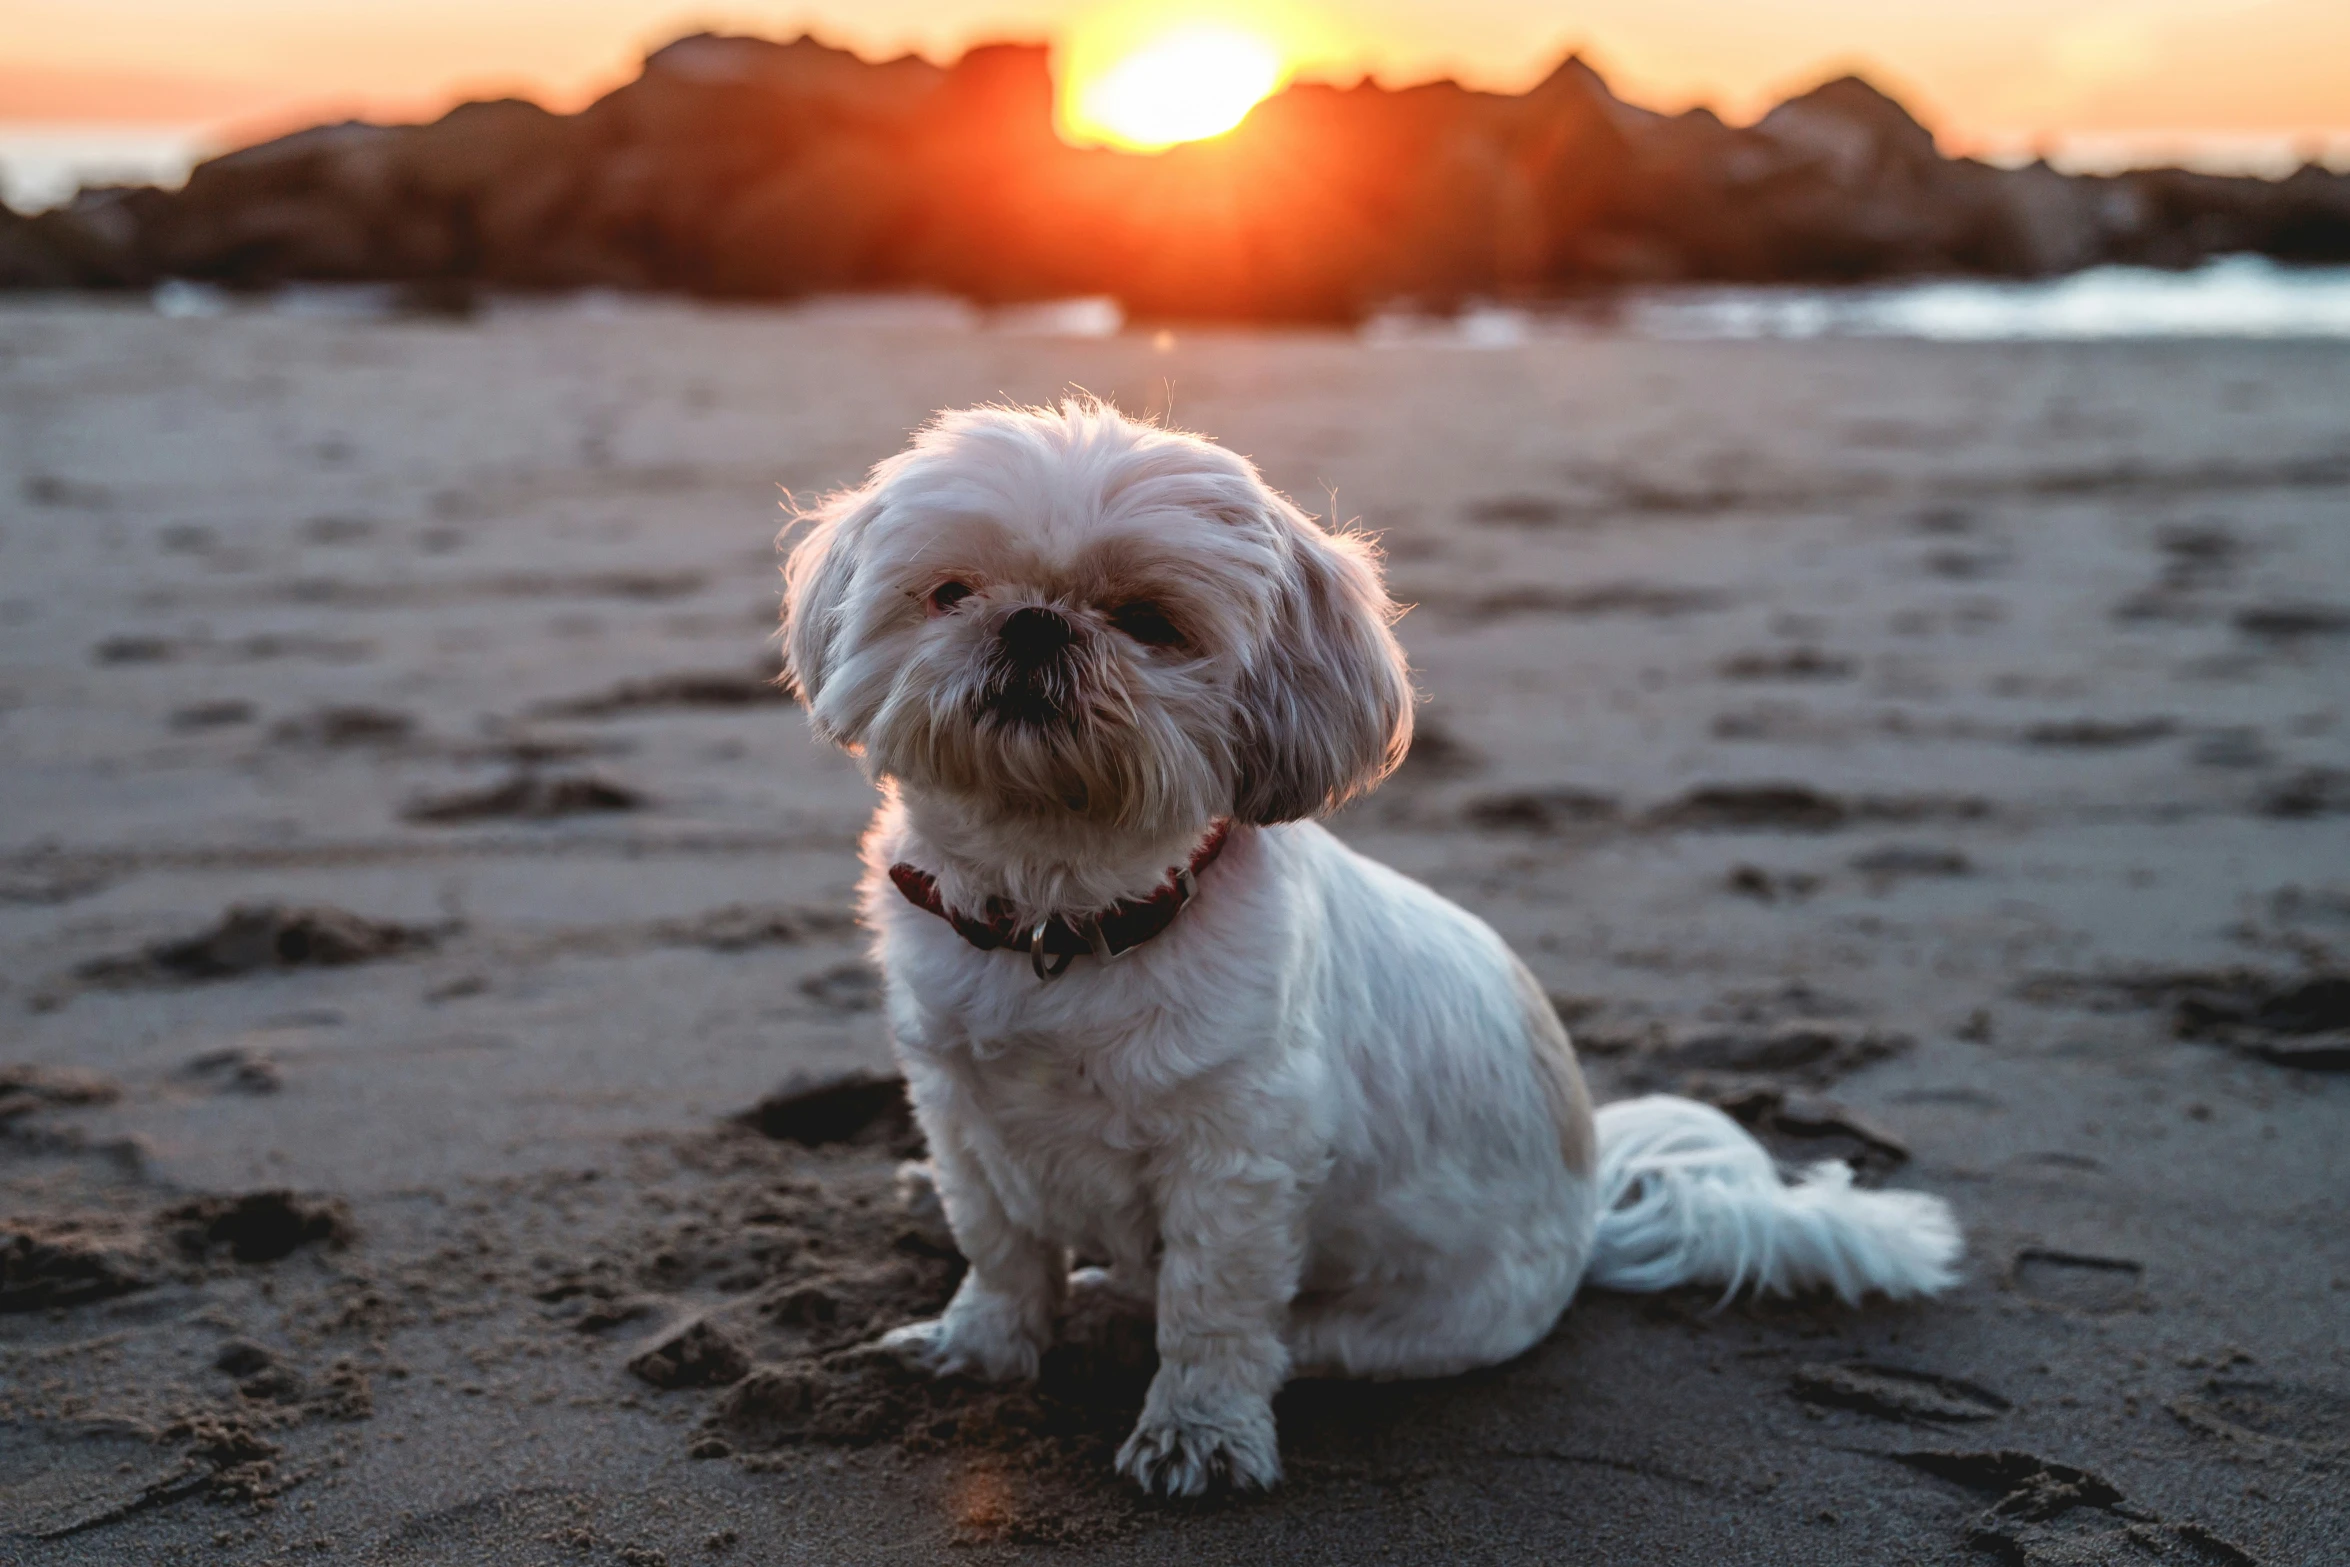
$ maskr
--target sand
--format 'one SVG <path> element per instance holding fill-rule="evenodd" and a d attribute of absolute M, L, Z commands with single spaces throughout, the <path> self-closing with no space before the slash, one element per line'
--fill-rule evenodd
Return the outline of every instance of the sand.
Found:
<path fill-rule="evenodd" d="M 2308 1563 L 2350 1560 L 2350 1150 L 2342 986 L 2350 929 L 2350 349 L 2313 345 L 1706 344 L 1560 338 L 1482 352 L 1308 334 L 1048 339 L 850 316 L 635 305 L 430 323 L 254 313 L 172 322 L 123 306 L 12 302 L 0 318 L 0 1561 L 456 1563 L 986 1560 Z M 935 406 L 1074 387 L 1173 416 L 1257 457 L 1277 485 L 1384 535 L 1427 708 L 1413 761 L 1337 830 L 1492 920 L 1551 988 L 1604 1098 L 1655 1085 L 1716 1097 L 1798 1159 L 1832 1153 L 1954 1201 L 1972 1237 L 1968 1282 L 1947 1301 L 1895 1308 L 1591 1296 L 1519 1363 L 1441 1385 L 1293 1387 L 1280 1408 L 1289 1482 L 1273 1497 L 1144 1503 L 1107 1466 L 1150 1368 L 1147 1326 L 1088 1316 L 1032 1391 L 918 1386 L 859 1356 L 860 1342 L 944 1297 L 959 1263 L 895 1170 L 910 1151 L 848 902 L 868 786 L 768 694 L 779 500 L 851 480 Z"/>

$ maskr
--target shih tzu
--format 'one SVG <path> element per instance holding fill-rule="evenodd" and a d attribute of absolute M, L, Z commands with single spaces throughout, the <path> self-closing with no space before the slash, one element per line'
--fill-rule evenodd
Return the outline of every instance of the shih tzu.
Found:
<path fill-rule="evenodd" d="M 1430 890 L 1351 851 L 1315 819 L 1375 785 L 1405 754 L 1414 699 L 1375 556 L 1361 539 L 1324 530 L 1223 447 L 1075 400 L 1054 409 L 981 408 L 943 414 L 857 488 L 823 502 L 787 564 L 787 666 L 818 734 L 860 756 L 884 797 L 864 845 L 864 907 L 886 975 L 887 1015 L 967 1275 L 942 1316 L 889 1333 L 883 1347 L 932 1372 L 1002 1380 L 1033 1375 L 1072 1287 L 1071 1253 L 1108 1260 L 1073 1286 L 1127 1293 L 1154 1308 L 1160 1365 L 1118 1468 L 1156 1492 L 1274 1484 L 1281 1472 L 1271 1399 L 1291 1375 L 1430 1378 L 1503 1361 L 1540 1341 L 1582 1285 L 1647 1292 L 1698 1281 L 1733 1291 L 1931 1294 L 1951 1284 L 1962 1240 L 1948 1207 L 1926 1194 L 1856 1189 L 1844 1164 L 1822 1164 L 1785 1183 L 1765 1150 L 1719 1110 L 1667 1096 L 1592 1108 L 1570 1042 L 1538 984 L 1491 928 Z"/>

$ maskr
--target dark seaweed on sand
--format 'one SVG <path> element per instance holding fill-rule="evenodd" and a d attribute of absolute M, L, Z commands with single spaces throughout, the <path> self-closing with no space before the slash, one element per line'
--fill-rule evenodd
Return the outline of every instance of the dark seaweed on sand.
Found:
<path fill-rule="evenodd" d="M 738 1118 L 738 1122 L 773 1140 L 814 1148 L 837 1143 L 881 1143 L 912 1155 L 921 1152 L 921 1141 L 903 1079 L 895 1074 L 854 1072 L 827 1077 L 796 1076 Z"/>
<path fill-rule="evenodd" d="M 161 1223 L 185 1253 L 201 1257 L 224 1251 L 239 1263 L 278 1262 L 305 1245 L 322 1243 L 338 1247 L 348 1244 L 355 1236 L 347 1206 L 339 1199 L 272 1190 L 229 1196 L 207 1196 L 170 1208 L 161 1215 Z"/>
<path fill-rule="evenodd" d="M 214 980 L 284 969 L 359 964 L 434 946 L 436 934 L 429 930 L 372 920 L 326 904 L 294 907 L 266 904 L 234 907 L 212 928 L 187 938 L 153 944 L 134 955 L 101 959 L 82 965 L 77 974 L 87 982 L 108 985 Z"/>
<path fill-rule="evenodd" d="M 584 719 L 602 719 L 661 709 L 728 710 L 792 702 L 792 694 L 779 680 L 779 668 L 754 671 L 692 671 L 672 673 L 622 682 L 598 694 L 544 704 L 538 711 L 544 716 Z"/>
<path fill-rule="evenodd" d="M 648 803 L 639 792 L 590 774 L 551 776 L 526 771 L 487 789 L 426 798 L 413 803 L 402 812 L 404 820 L 421 825 L 454 825 L 498 819 L 548 820 L 579 814 L 622 812 L 641 809 Z"/>
<path fill-rule="evenodd" d="M 2350 976 L 2330 969 L 2294 976 L 2240 967 L 2214 970 L 2152 971 L 2105 977 L 2040 975 L 2022 987 L 2027 998 L 2102 1007 L 2169 1006 L 2174 1034 L 2179 1038 L 2226 1046 L 2272 1063 L 2314 1071 L 2350 1071 Z"/>
<path fill-rule="evenodd" d="M 0 1313 L 76 1306 L 144 1289 L 220 1259 L 255 1265 L 280 1261 L 308 1244 L 347 1245 L 354 1235 L 348 1211 L 342 1201 L 277 1190 L 193 1198 L 143 1220 L 116 1214 L 55 1214 L 0 1221 Z"/>

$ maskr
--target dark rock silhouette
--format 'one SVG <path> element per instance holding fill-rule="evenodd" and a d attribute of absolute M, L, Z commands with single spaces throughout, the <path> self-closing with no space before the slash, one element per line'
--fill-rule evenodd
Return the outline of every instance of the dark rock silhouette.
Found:
<path fill-rule="evenodd" d="M 2093 178 L 1946 158 L 1901 105 L 1853 76 L 1826 83 L 1738 129 L 1702 109 L 1668 117 L 1625 104 L 1578 58 L 1517 97 L 1474 92 L 1447 81 L 1408 88 L 1295 86 L 1260 105 L 1232 134 L 1150 156 L 1065 146 L 1054 134 L 1048 53 L 1040 46 L 981 46 L 945 69 L 911 57 L 876 65 L 814 42 L 692 35 L 653 53 L 637 79 L 568 117 L 516 100 L 467 103 L 427 126 L 321 125 L 203 163 L 182 190 L 100 189 L 28 220 L 0 209 L 0 286 L 122 288 L 176 276 L 254 290 L 293 280 L 397 282 L 430 289 L 615 287 L 759 299 L 847 289 L 930 288 L 988 303 L 1107 293 L 1144 318 L 1347 320 L 1396 302 L 1443 308 L 1472 297 L 1529 298 L 1627 282 L 1671 280 L 1820 281 L 1943 274 L 2036 276 L 2114 260 L 2176 267 L 2235 251 L 2301 261 L 2350 260 L 2350 178 L 2311 166 L 2280 182 L 2163 170 Z"/>

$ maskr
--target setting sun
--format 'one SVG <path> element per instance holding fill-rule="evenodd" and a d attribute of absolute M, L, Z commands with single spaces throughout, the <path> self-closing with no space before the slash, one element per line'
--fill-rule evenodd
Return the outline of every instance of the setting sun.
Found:
<path fill-rule="evenodd" d="M 1253 106 L 1280 86 L 1284 73 L 1280 53 L 1272 43 L 1238 27 L 1193 24 L 1138 40 L 1133 47 L 1089 70 L 1075 61 L 1067 102 L 1068 127 L 1081 138 L 1139 150 L 1151 150 L 1219 134 L 1237 125 Z"/>

